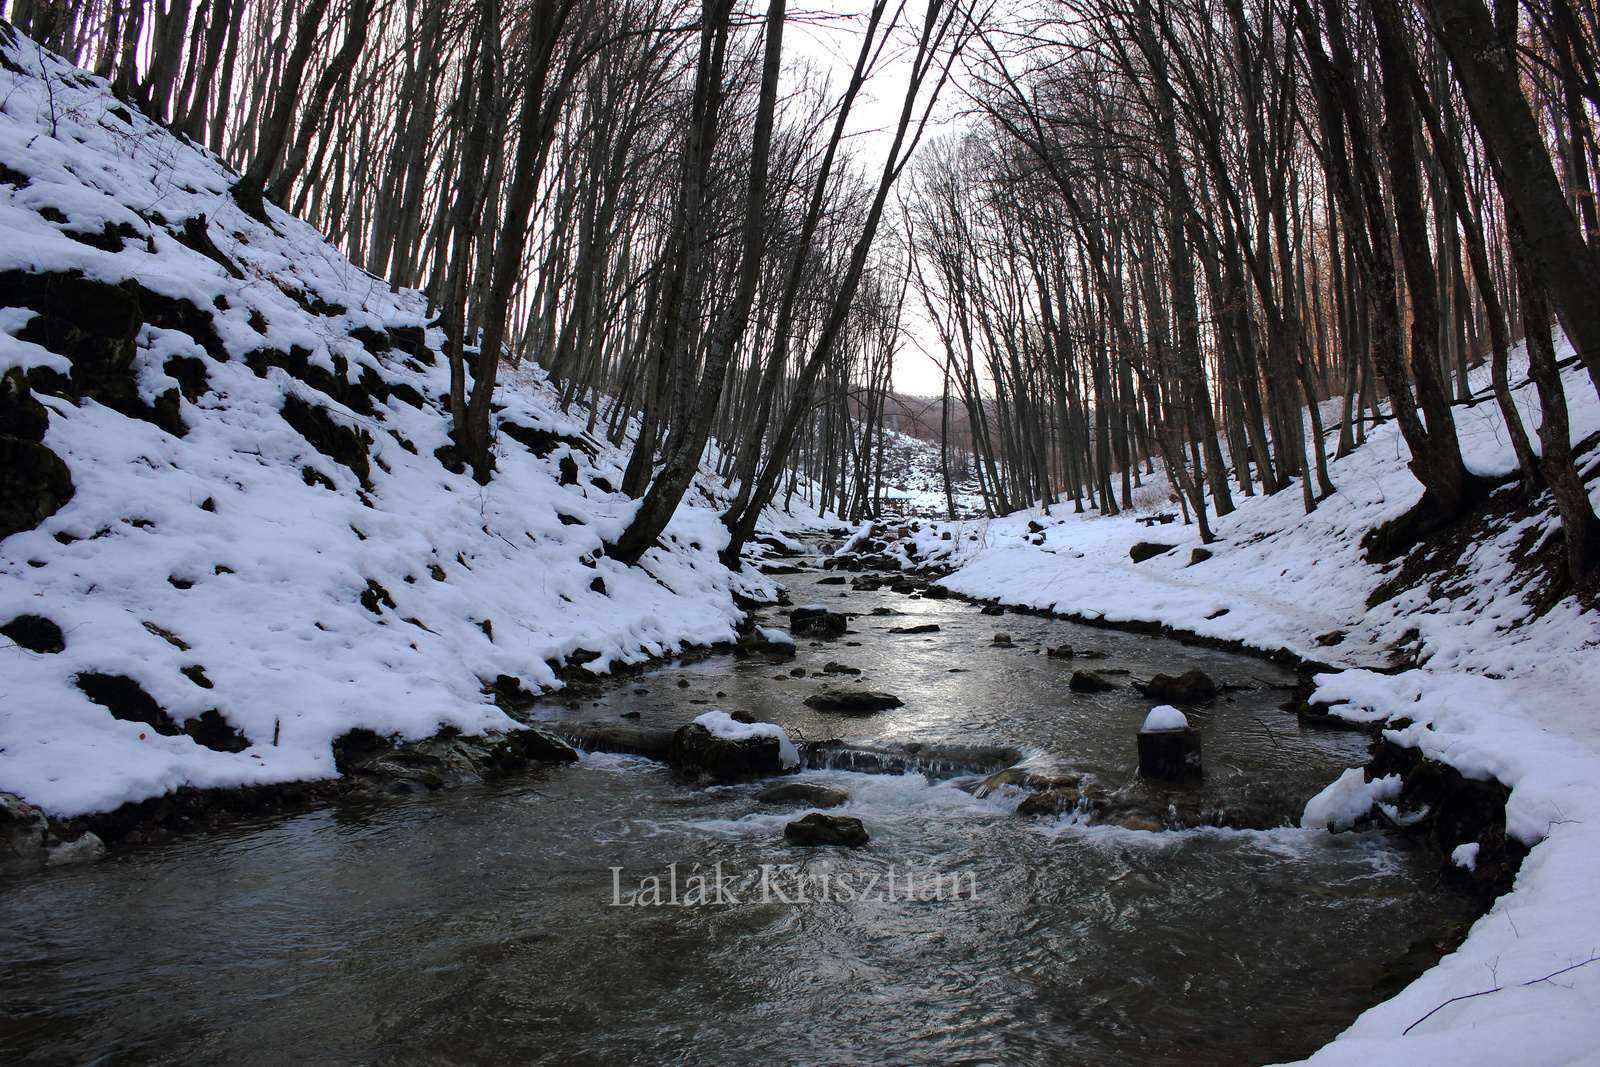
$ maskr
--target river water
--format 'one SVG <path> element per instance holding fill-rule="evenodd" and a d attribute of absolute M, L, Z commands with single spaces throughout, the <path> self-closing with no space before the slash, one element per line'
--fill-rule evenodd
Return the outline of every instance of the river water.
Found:
<path fill-rule="evenodd" d="M 1014 788 L 974 796 L 975 777 L 806 770 L 799 778 L 845 788 L 873 840 L 861 851 L 791 848 L 781 830 L 801 809 L 758 804 L 754 786 L 695 789 L 641 757 L 598 754 L 487 786 L 339 804 L 192 835 L 0 884 L 0 1063 L 231 1064 L 805 1063 L 810 1064 L 1255 1064 L 1302 1056 L 1333 1037 L 1373 1000 L 1372 981 L 1409 942 L 1470 914 L 1466 903 L 1435 888 L 1432 860 L 1376 833 L 1330 835 L 1291 827 L 1307 797 L 1365 757 L 1363 736 L 1305 731 L 1279 709 L 1293 676 L 1257 659 L 1031 616 L 983 617 L 972 604 L 814 585 L 816 575 L 786 577 L 796 601 L 859 613 L 842 639 L 801 644 L 794 662 L 709 658 L 662 667 L 577 706 L 539 706 L 540 717 L 676 725 L 714 707 L 781 723 L 798 739 L 1012 746 L 1043 771 L 1087 773 L 1109 790 L 1134 779 L 1134 734 L 1150 705 L 1126 681 L 1196 667 L 1237 688 L 1190 714 L 1205 736 L 1205 795 L 1247 802 L 1270 829 L 1151 832 L 1088 824 L 1082 816 L 1021 817 Z M 898 693 L 906 706 L 864 718 L 813 713 L 802 699 L 840 683 Z M 1089 696 L 1066 689 L 1074 665 L 1110 668 L 1116 691 Z M 723 902 L 693 903 L 692 878 L 718 871 Z M 1063 644 L 1107 654 L 1092 664 L 1046 658 L 1043 648 Z M 654 876 L 665 904 L 629 904 L 639 886 Z M 863 669 L 861 677 L 810 677 L 830 660 Z M 934 635 L 890 635 L 889 627 L 939 623 Z M 1012 634 L 1013 648 L 992 646 L 995 631 Z"/>

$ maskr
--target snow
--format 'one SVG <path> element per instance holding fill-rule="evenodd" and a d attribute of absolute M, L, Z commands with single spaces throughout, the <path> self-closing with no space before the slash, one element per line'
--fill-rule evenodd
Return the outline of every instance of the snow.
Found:
<path fill-rule="evenodd" d="M 770 643 L 794 645 L 795 641 L 789 633 L 780 629 L 757 625 L 756 630 L 761 639 Z"/>
<path fill-rule="evenodd" d="M 619 483 L 626 455 L 566 416 L 537 366 L 507 373 L 496 395 L 500 418 L 566 438 L 543 458 L 503 434 L 495 445 L 497 472 L 488 487 L 445 469 L 432 453 L 450 440 L 439 403 L 449 384 L 437 328 L 427 334 L 432 366 L 395 349 L 374 356 L 349 331 L 425 325 L 431 316 L 422 294 L 390 287 L 354 266 L 310 226 L 270 207 L 271 227 L 247 218 L 224 193 L 234 178 L 215 158 L 134 113 L 124 122 L 106 85 L 38 49 L 0 46 L 24 75 L 0 68 L 0 162 L 31 179 L 23 188 L 0 183 L 0 271 L 73 271 L 110 284 L 129 280 L 212 313 L 217 340 L 208 349 L 180 329 L 142 328 L 134 365 L 145 400 L 177 385 L 161 368 L 173 354 L 200 360 L 210 388 L 179 409 L 189 432 L 180 438 L 99 404 L 35 394 L 51 411 L 46 442 L 70 467 L 76 496 L 37 528 L 0 541 L 0 623 L 21 614 L 46 615 L 65 631 L 65 652 L 39 655 L 0 639 L 0 788 L 62 817 L 109 809 L 185 786 L 219 787 L 335 777 L 331 741 L 356 727 L 415 740 L 447 726 L 471 733 L 517 726 L 484 692 L 503 674 L 532 691 L 561 689 L 556 672 L 579 648 L 598 653 L 592 671 L 737 638 L 734 593 L 771 601 L 777 587 L 752 567 L 733 575 L 716 558 L 728 538 L 715 506 L 725 489 L 706 477 L 638 568 L 598 554 L 625 527 L 637 504 L 595 482 Z M 179 723 L 214 708 L 251 746 L 232 754 L 113 717 L 74 684 L 84 671 L 131 677 Z M 351 383 L 366 373 L 426 398 L 420 411 L 394 396 L 364 414 L 274 366 L 259 377 L 242 358 L 260 348 L 295 349 L 331 377 L 342 364 Z M 325 409 L 331 420 L 372 437 L 370 484 L 311 446 L 281 414 L 289 396 Z M 18 338 L 35 313 L 0 308 L 0 367 L 71 369 L 64 358 Z M 243 279 L 176 240 L 183 221 L 200 215 Z M 64 229 L 99 232 L 109 221 L 139 234 L 111 253 L 66 237 Z M 567 457 L 579 465 L 578 485 L 560 485 L 560 463 Z M 68 223 L 46 222 L 43 208 L 60 210 Z M 199 666 L 209 689 L 182 671 Z"/>
<path fill-rule="evenodd" d="M 1338 779 L 1307 802 L 1301 820 L 1301 827 L 1309 828 L 1347 829 L 1358 820 L 1369 815 L 1373 807 L 1383 801 L 1393 801 L 1399 798 L 1402 782 L 1398 774 L 1366 782 L 1361 768 L 1349 768 Z"/>
<path fill-rule="evenodd" d="M 1170 731 L 1186 729 L 1189 725 L 1187 718 L 1181 710 L 1169 705 L 1161 705 L 1151 709 L 1143 723 L 1142 732 Z"/>
<path fill-rule="evenodd" d="M 1448 592 L 1423 586 L 1367 608 L 1367 598 L 1395 569 L 1365 562 L 1358 542 L 1365 531 L 1406 512 L 1422 495 L 1398 429 L 1390 422 L 1370 430 L 1366 444 L 1340 460 L 1329 459 L 1335 493 L 1306 516 L 1298 483 L 1271 497 L 1235 495 L 1236 512 L 1213 520 L 1212 558 L 1191 563 L 1191 549 L 1201 547 L 1195 526 L 1138 522 L 1178 508 L 1160 475 L 1148 479 L 1136 511 L 1112 517 L 1075 513 L 1071 501 L 995 519 L 923 523 L 914 540 L 930 565 L 958 568 L 940 583 L 961 594 L 1109 622 L 1159 623 L 1263 650 L 1283 649 L 1338 670 L 1317 675 L 1313 698 L 1344 718 L 1388 727 L 1383 736 L 1480 780 L 1494 778 L 1509 787 L 1507 832 L 1532 847 L 1510 892 L 1476 923 L 1464 945 L 1396 996 L 1370 1010 L 1308 1061 L 1312 1064 L 1409 1067 L 1415 1063 L 1551 1065 L 1600 1062 L 1600 910 L 1594 907 L 1594 887 L 1600 884 L 1600 721 L 1592 694 L 1600 690 L 1600 618 L 1569 597 L 1541 611 L 1516 566 L 1528 549 L 1557 528 L 1553 509 L 1471 546 L 1457 562 L 1465 578 Z M 1490 401 L 1453 408 L 1467 464 L 1482 474 L 1508 474 L 1516 465 L 1498 407 Z M 1307 804 L 1301 825 L 1344 827 L 1393 799 L 1396 780 L 1367 783 L 1355 767 Z M 1596 388 L 1580 365 L 1563 371 L 1575 444 L 1600 431 Z M 1519 350 L 1510 365 L 1516 401 L 1537 449 L 1538 400 Z M 1134 565 L 1128 548 L 1142 540 L 1176 549 Z M 1412 666 L 1395 673 L 1390 651 L 1405 646 Z M 1470 379 L 1476 396 L 1490 390 L 1487 366 Z M 1597 502 L 1592 453 L 1583 461 Z M 1561 338 L 1557 355 L 1567 360 L 1573 350 Z"/>
<path fill-rule="evenodd" d="M 772 737 L 778 740 L 781 766 L 786 770 L 799 766 L 800 758 L 796 747 L 781 726 L 771 723 L 759 723 L 747 724 L 736 721 L 727 713 L 717 709 L 696 717 L 695 722 L 707 728 L 714 737 L 727 740 L 743 740 L 756 737 Z"/>
<path fill-rule="evenodd" d="M 1452 850 L 1451 859 L 1456 866 L 1475 871 L 1480 847 L 1479 842 L 1469 842 L 1458 846 Z"/>

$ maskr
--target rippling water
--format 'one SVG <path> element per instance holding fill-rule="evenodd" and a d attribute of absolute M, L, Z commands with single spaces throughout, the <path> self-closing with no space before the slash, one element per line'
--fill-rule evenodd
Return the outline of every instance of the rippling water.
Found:
<path fill-rule="evenodd" d="M 1370 987 L 1385 960 L 1467 907 L 1432 888 L 1431 863 L 1376 834 L 1331 835 L 1292 828 L 1151 833 L 1014 815 L 1015 793 L 976 798 L 959 781 L 810 770 L 804 778 L 847 788 L 874 841 L 859 852 L 789 848 L 781 828 L 796 813 L 757 804 L 752 786 L 691 790 L 661 767 L 633 757 L 598 755 L 489 787 L 334 806 L 196 835 L 0 885 L 0 1061 L 34 1063 L 764 1063 L 1247 1064 L 1309 1054 L 1372 1002 Z M 786 678 L 790 665 L 712 659 L 658 670 L 594 703 L 540 713 L 589 720 L 639 710 L 643 723 L 676 724 L 711 706 L 752 711 L 807 737 L 1013 744 L 1040 766 L 1085 771 L 1112 788 L 1133 774 L 1133 734 L 1149 704 L 1128 689 L 1086 698 L 1064 688 L 1073 665 L 1034 653 L 1048 643 L 1107 651 L 1103 665 L 1142 677 L 1200 666 L 1219 680 L 1253 686 L 1191 716 L 1205 731 L 1208 791 L 1257 792 L 1289 813 L 1364 752 L 1360 737 L 1304 733 L 1276 707 L 1289 676 L 1257 660 L 1029 617 L 984 618 L 970 605 L 840 591 L 795 580 L 798 593 L 849 611 L 889 605 L 906 617 L 858 617 L 845 639 L 802 648 L 797 664 L 815 669 L 830 659 L 864 668 L 863 683 L 901 694 L 907 707 L 863 719 L 815 715 L 800 702 L 826 680 Z M 653 875 L 666 887 L 719 863 L 738 906 L 612 906 Z M 905 899 L 906 872 L 923 890 L 932 872 L 963 877 L 961 899 Z M 887 634 L 888 626 L 940 622 L 932 638 Z M 1017 648 L 990 648 L 994 630 L 1011 632 Z M 891 870 L 900 893 L 883 899 Z"/>

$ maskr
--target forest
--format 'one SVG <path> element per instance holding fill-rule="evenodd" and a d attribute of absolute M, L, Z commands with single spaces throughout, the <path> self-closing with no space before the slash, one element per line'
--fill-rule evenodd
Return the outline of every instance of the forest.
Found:
<path fill-rule="evenodd" d="M 1426 499 L 1371 546 L 1385 559 L 1459 516 L 1492 487 L 1463 464 L 1452 412 L 1493 399 L 1504 413 L 1525 490 L 1548 485 L 1560 506 L 1569 569 L 1580 576 L 1600 561 L 1600 528 L 1570 453 L 1552 330 L 1559 323 L 1592 376 L 1600 374 L 1594 112 L 1600 105 L 1595 12 L 1586 0 L 1424 0 L 1045 0 L 1010 13 L 967 3 L 877 3 L 849 28 L 849 71 L 823 72 L 785 48 L 786 23 L 830 16 L 725 0 L 492 0 L 460 5 L 434 0 L 93 0 L 83 3 L 12 0 L 10 19 L 40 44 L 110 79 L 118 94 L 237 169 L 236 202 L 260 218 L 268 202 L 307 218 L 375 278 L 424 291 L 450 341 L 451 410 L 461 462 L 488 481 L 491 399 L 501 366 L 534 361 L 614 444 L 637 425 L 623 487 L 642 507 L 611 552 L 630 562 L 659 535 L 713 441 L 717 469 L 738 491 L 724 515 L 734 562 L 762 509 L 803 473 L 843 517 L 873 514 L 881 504 L 881 445 L 895 353 L 921 345 L 943 374 L 941 451 L 946 490 L 968 455 L 988 514 L 1065 499 L 1112 515 L 1157 468 L 1202 534 L 1242 496 L 1297 487 L 1308 513 L 1334 488 L 1326 466 L 1386 419 L 1398 420 Z M 1530 430 L 1511 401 L 1506 353 L 1525 336 L 1544 417 Z M 864 88 L 896 103 L 897 122 L 868 141 L 845 135 Z M 1467 371 L 1489 360 L 1495 396 L 1472 396 Z"/>

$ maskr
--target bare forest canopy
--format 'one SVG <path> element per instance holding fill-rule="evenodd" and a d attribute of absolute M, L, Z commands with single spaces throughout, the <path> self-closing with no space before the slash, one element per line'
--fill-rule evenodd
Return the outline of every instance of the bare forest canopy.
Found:
<path fill-rule="evenodd" d="M 1552 327 L 1559 322 L 1592 378 L 1600 378 L 1600 224 L 1593 195 L 1600 66 L 1595 0 L 1328 0 L 1041 0 L 1004 13 L 963 0 L 865 0 L 840 32 L 849 70 L 825 75 L 796 60 L 784 30 L 807 15 L 777 0 L 9 0 L 8 18 L 37 42 L 109 79 L 119 95 L 236 168 L 235 200 L 263 221 L 273 206 L 305 217 L 377 279 L 425 291 L 447 340 L 455 446 L 483 483 L 494 477 L 490 403 L 501 364 L 535 360 L 595 429 L 635 443 L 623 486 L 640 508 L 610 553 L 630 564 L 656 540 L 702 462 L 713 459 L 735 490 L 726 560 L 734 566 L 759 512 L 803 475 L 822 481 L 827 501 L 852 519 L 878 507 L 887 429 L 939 441 L 945 487 L 968 463 L 987 507 L 997 513 L 1069 497 L 1109 514 L 1129 505 L 1136 469 L 1156 457 L 1206 538 L 1237 495 L 1297 489 L 1308 512 L 1331 491 L 1327 451 L 1357 448 L 1372 422 L 1396 420 L 1425 496 L 1409 516 L 1372 536 L 1371 551 L 1389 555 L 1461 515 L 1494 487 L 1464 465 L 1452 413 L 1457 404 L 1497 403 L 1519 459 L 1522 491 L 1548 486 L 1559 507 L 1574 576 L 1600 561 L 1600 529 L 1572 455 Z M 893 394 L 893 365 L 915 317 L 945 382 L 931 403 Z M 1530 432 L 1512 404 L 1507 353 L 1522 338 L 1541 403 L 1541 425 Z M 895 101 L 896 123 L 869 139 L 845 136 L 868 83 L 874 99 Z M 939 98 L 967 115 L 959 133 L 925 137 Z M 1491 360 L 1493 395 L 1472 396 L 1468 368 Z"/>

